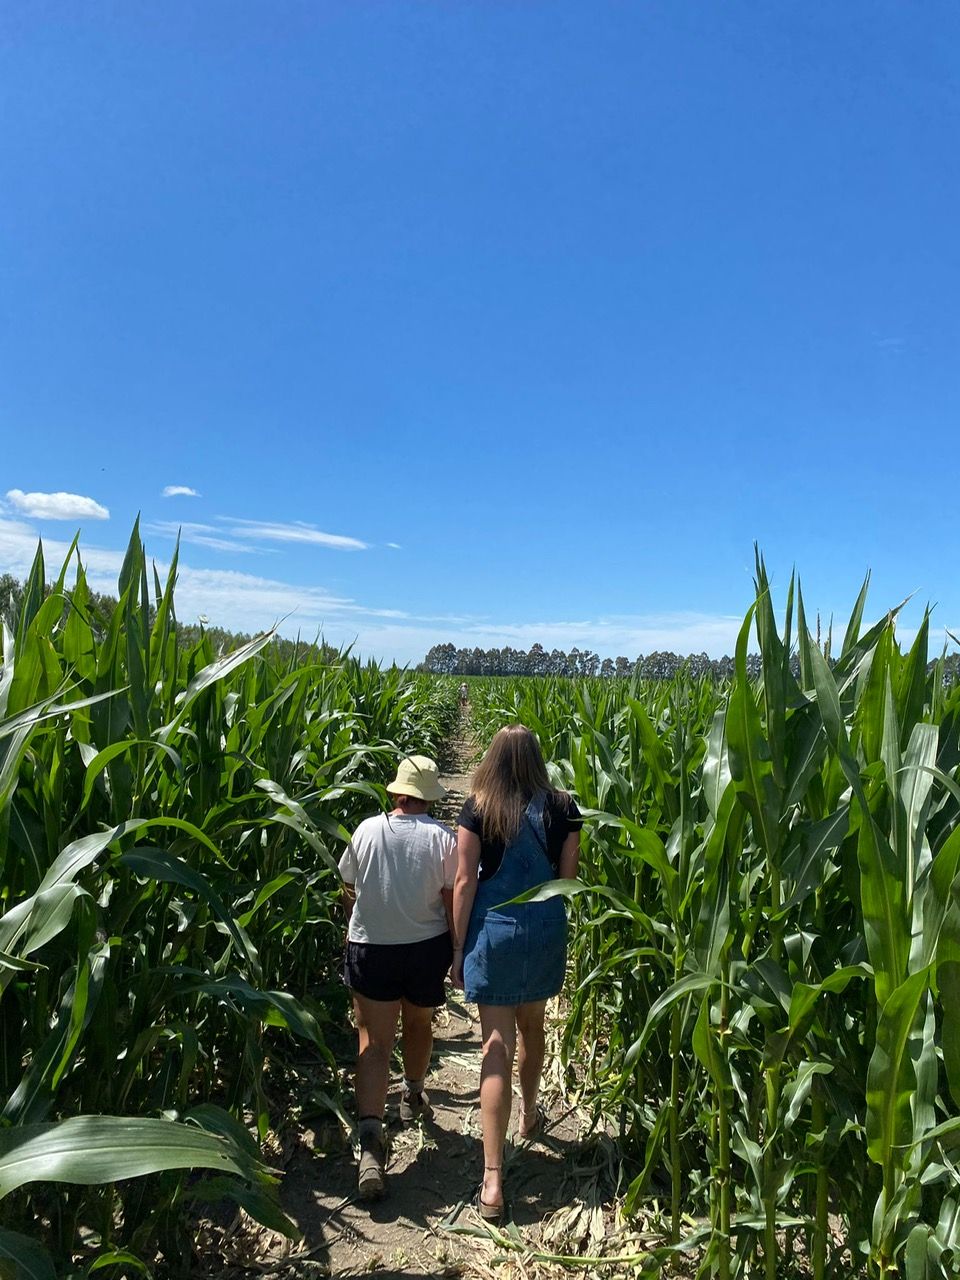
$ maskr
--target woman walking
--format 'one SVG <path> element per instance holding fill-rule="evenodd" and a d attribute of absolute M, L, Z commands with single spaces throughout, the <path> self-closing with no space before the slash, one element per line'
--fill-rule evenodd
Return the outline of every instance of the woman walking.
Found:
<path fill-rule="evenodd" d="M 452 831 L 427 813 L 432 803 L 445 795 L 434 760 L 418 754 L 401 760 L 396 777 L 386 788 L 395 801 L 391 811 L 362 821 L 340 860 L 348 928 L 343 980 L 351 990 L 359 1043 L 356 1084 L 360 1156 L 357 1193 L 364 1200 L 379 1199 L 386 1191 L 383 1122 L 391 1060 L 399 1019 L 404 1081 L 399 1111 L 402 1122 L 430 1117 L 431 1109 L 424 1085 L 432 1050 L 431 1020 L 434 1008 L 445 1003 L 444 979 L 451 962 L 450 916 L 456 847 Z"/>
<path fill-rule="evenodd" d="M 511 1077 L 516 1051 L 521 1100 L 517 1137 L 528 1141 L 539 1134 L 544 1120 L 538 1097 L 544 1058 L 544 1022 L 546 1001 L 562 989 L 566 957 L 566 915 L 563 898 L 512 906 L 501 905 L 527 890 L 553 878 L 575 878 L 579 863 L 580 813 L 569 794 L 552 789 L 537 738 L 521 724 L 499 730 L 474 775 L 473 789 L 460 814 L 453 902 L 454 957 L 451 974 L 454 985 L 462 987 L 467 1000 L 477 1003 L 483 1042 L 480 1096 L 485 1171 L 477 1202 L 482 1217 L 498 1222 L 504 1214 L 502 1172 L 504 1147 L 512 1104 Z"/>

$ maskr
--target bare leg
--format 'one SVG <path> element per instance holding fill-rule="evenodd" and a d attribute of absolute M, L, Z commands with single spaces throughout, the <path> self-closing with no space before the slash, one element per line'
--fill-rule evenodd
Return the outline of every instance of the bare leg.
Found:
<path fill-rule="evenodd" d="M 359 1051 L 355 1079 L 358 1113 L 360 1117 L 383 1117 L 387 1093 L 390 1061 L 395 1040 L 400 1001 L 375 1001 L 353 992 L 355 1018 L 359 1035 Z"/>
<path fill-rule="evenodd" d="M 519 1131 L 522 1138 L 535 1124 L 537 1102 L 543 1067 L 545 1050 L 544 1024 L 546 1001 L 520 1004 L 515 1011 L 518 1036 L 518 1071 L 522 1102 Z"/>
<path fill-rule="evenodd" d="M 478 1005 L 483 1041 L 483 1053 L 480 1088 L 480 1096 L 484 1157 L 482 1199 L 486 1204 L 497 1205 L 503 1202 L 502 1174 L 503 1152 L 512 1103 L 511 1079 L 516 1040 L 516 1008 L 511 1006 Z"/>
<path fill-rule="evenodd" d="M 402 1003 L 401 1023 L 403 1068 L 405 1077 L 410 1080 L 420 1080 L 425 1077 L 429 1068 L 433 1040 L 432 1033 L 432 1017 L 434 1010 L 430 1007 L 417 1006 L 404 999 Z"/>

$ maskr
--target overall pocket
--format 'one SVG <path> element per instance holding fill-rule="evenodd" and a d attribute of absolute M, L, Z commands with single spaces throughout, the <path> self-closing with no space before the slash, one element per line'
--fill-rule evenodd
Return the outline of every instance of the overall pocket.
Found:
<path fill-rule="evenodd" d="M 562 899 L 554 899 L 536 906 L 543 908 L 529 924 L 529 963 L 527 977 L 530 990 L 537 993 L 537 998 L 558 992 L 563 984 L 566 962 L 567 920 Z"/>
<path fill-rule="evenodd" d="M 475 944 L 465 959 L 464 973 L 466 986 L 472 990 L 491 988 L 499 989 L 505 983 L 515 982 L 522 957 L 518 954 L 518 927 L 516 919 L 488 910 L 480 927 Z"/>

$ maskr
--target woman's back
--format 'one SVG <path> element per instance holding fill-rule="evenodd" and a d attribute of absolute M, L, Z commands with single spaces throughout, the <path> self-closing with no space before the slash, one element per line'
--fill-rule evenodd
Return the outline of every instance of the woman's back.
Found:
<path fill-rule="evenodd" d="M 583 821 L 576 803 L 568 793 L 551 790 L 544 791 L 542 811 L 546 856 L 555 877 L 558 873 L 561 851 L 568 835 L 582 828 Z M 490 879 L 499 871 L 508 842 L 490 830 L 490 824 L 485 822 L 475 794 L 471 794 L 463 805 L 459 818 L 459 824 L 479 837 L 480 847 L 479 881 Z"/>
<path fill-rule="evenodd" d="M 377 815 L 361 822 L 341 858 L 340 868 L 343 878 L 354 885 L 357 901 L 351 916 L 348 937 L 351 942 L 391 945 L 419 942 L 447 931 L 447 920 L 441 896 L 443 888 L 452 888 L 456 861 L 455 847 L 450 829 L 428 814 L 407 815 L 395 812 Z"/>

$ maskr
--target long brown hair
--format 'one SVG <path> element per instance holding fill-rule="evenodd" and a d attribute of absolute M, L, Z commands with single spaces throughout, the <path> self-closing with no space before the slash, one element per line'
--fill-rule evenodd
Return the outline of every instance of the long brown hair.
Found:
<path fill-rule="evenodd" d="M 534 734 L 520 723 L 504 727 L 496 733 L 473 776 L 472 791 L 477 813 L 482 819 L 484 835 L 487 839 L 501 840 L 506 844 L 513 840 L 519 831 L 526 805 L 536 792 L 552 790 L 540 746 Z"/>

